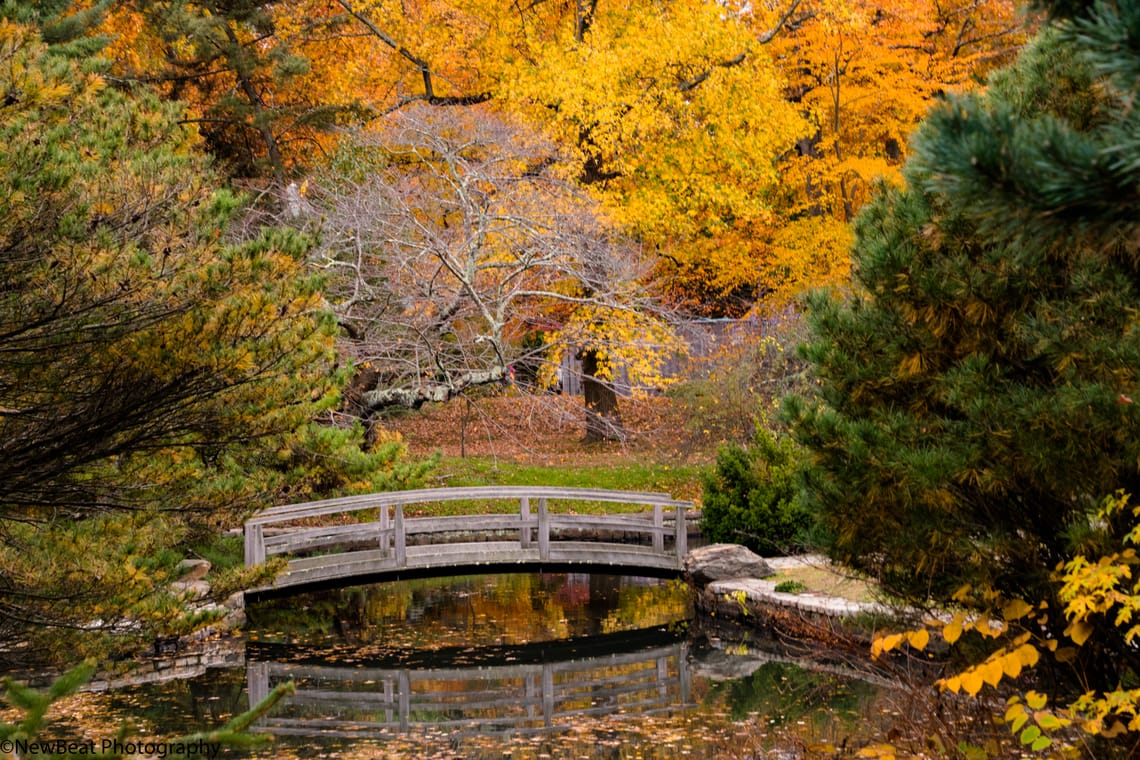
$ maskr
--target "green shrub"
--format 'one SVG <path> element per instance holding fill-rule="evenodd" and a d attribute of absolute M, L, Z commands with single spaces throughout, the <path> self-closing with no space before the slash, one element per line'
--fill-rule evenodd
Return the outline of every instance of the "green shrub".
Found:
<path fill-rule="evenodd" d="M 715 468 L 703 474 L 702 533 L 709 541 L 739 543 L 762 553 L 789 553 L 801 540 L 813 522 L 800 495 L 800 474 L 805 466 L 802 450 L 788 438 L 778 439 L 766 430 L 760 429 L 748 449 L 732 443 L 719 448 Z"/>

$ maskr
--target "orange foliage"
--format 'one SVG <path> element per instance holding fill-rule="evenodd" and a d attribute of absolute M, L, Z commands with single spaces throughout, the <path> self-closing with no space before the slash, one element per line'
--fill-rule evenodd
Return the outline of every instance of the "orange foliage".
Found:
<path fill-rule="evenodd" d="M 500 109 L 526 116 L 575 156 L 566 172 L 589 186 L 627 230 L 659 254 L 663 289 L 674 302 L 711 313 L 740 313 L 756 298 L 782 303 L 807 286 L 844 282 L 848 277 L 846 225 L 867 199 L 878 176 L 896 182 L 909 135 L 939 92 L 972 86 L 1024 40 L 1023 22 L 1012 0 L 769 0 L 764 3 L 675 0 L 629 4 L 549 2 L 512 5 L 482 0 L 306 0 L 287 3 L 250 3 L 242 15 L 207 2 L 131 0 L 113 5 L 107 28 L 116 37 L 110 51 L 120 74 L 156 83 L 169 95 L 186 100 L 212 148 L 239 173 L 273 172 L 280 178 L 311 163 L 331 147 L 330 126 L 375 121 L 413 101 L 460 107 L 493 99 Z"/>
<path fill-rule="evenodd" d="M 900 182 L 899 169 L 906 157 L 908 138 L 936 97 L 948 90 L 978 86 L 985 73 L 1009 57 L 1025 41 L 1025 23 L 1012 0 L 806 0 L 787 16 L 784 27 L 768 47 L 787 79 L 787 98 L 797 104 L 811 125 L 783 165 L 786 212 L 763 265 L 765 284 L 779 301 L 806 287 L 843 281 L 848 271 L 846 248 L 851 239 L 846 227 L 872 193 L 875 181 Z M 758 34 L 772 27 L 789 9 L 785 6 L 763 6 L 751 19 Z"/>

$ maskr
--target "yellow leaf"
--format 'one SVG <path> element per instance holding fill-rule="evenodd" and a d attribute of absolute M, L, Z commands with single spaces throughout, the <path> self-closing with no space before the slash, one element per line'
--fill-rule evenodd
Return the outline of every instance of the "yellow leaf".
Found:
<path fill-rule="evenodd" d="M 1087 640 L 1094 630 L 1092 626 L 1084 622 L 1085 621 L 1074 621 L 1066 628 L 1065 633 L 1077 646 L 1083 645 Z"/>
<path fill-rule="evenodd" d="M 882 645 L 882 651 L 892 651 L 900 646 L 904 638 L 904 634 L 900 633 L 896 633 L 885 637 L 881 639 Z"/>
<path fill-rule="evenodd" d="M 1019 657 L 1016 652 L 1005 656 L 999 659 L 1003 674 L 1011 678 L 1016 678 L 1021 672 L 1022 668 L 1022 664 Z"/>
<path fill-rule="evenodd" d="M 1018 704 L 1010 707 L 1005 714 L 1005 718 L 1006 722 L 1011 723 L 1010 728 L 1012 732 L 1019 732 L 1028 720 L 1028 714 L 1022 705 Z"/>
<path fill-rule="evenodd" d="M 908 632 L 907 637 L 910 646 L 920 651 L 924 649 L 929 642 L 929 633 L 927 629 L 923 628 L 915 631 Z"/>
<path fill-rule="evenodd" d="M 992 686 L 996 687 L 1001 680 L 1004 674 L 1004 670 L 1002 662 L 1002 658 L 997 658 L 980 666 L 983 680 Z"/>
<path fill-rule="evenodd" d="M 1026 667 L 1032 667 L 1036 665 L 1040 658 L 1039 651 L 1032 645 L 1028 644 L 1024 644 L 1017 648 L 1013 654 L 1018 660 L 1021 666 Z"/>
<path fill-rule="evenodd" d="M 1047 696 L 1038 692 L 1031 690 L 1025 696 L 1027 705 L 1034 710 L 1040 710 L 1044 708 L 1047 702 Z"/>
<path fill-rule="evenodd" d="M 948 644 L 954 644 L 961 636 L 963 632 L 962 620 L 960 616 L 955 616 L 953 620 L 943 628 L 943 637 Z"/>
<path fill-rule="evenodd" d="M 1023 617 L 1033 610 L 1032 606 L 1023 600 L 1018 599 L 1010 602 L 1002 608 L 1002 615 L 1006 621 L 1013 621 Z"/>
<path fill-rule="evenodd" d="M 976 696 L 982 687 L 984 682 L 979 668 L 973 668 L 960 676 L 961 686 L 970 696 Z"/>

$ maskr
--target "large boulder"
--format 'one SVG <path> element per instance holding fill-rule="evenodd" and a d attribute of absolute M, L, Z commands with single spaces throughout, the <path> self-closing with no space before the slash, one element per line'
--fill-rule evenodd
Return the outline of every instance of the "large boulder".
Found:
<path fill-rule="evenodd" d="M 742 578 L 761 578 L 772 576 L 774 572 L 764 559 L 747 548 L 736 544 L 713 544 L 693 549 L 687 556 L 685 562 L 686 575 L 697 585 L 702 586 L 715 581 Z"/>

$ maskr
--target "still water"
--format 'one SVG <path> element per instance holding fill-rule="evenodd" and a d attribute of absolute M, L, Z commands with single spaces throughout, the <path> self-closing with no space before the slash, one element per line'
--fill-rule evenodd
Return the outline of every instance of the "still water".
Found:
<path fill-rule="evenodd" d="M 254 750 L 224 750 L 230 757 L 457 758 L 543 758 L 802 757 L 871 738 L 891 720 L 894 695 L 882 685 L 819 658 L 803 659 L 773 644 L 691 625 L 688 589 L 676 582 L 611 576 L 519 574 L 387 583 L 263 602 L 250 607 L 243 667 L 213 669 L 195 678 L 113 691 L 100 696 L 106 715 L 132 715 L 138 735 L 171 736 L 222 724 L 283 683 L 293 681 L 296 690 L 256 723 L 255 730 L 273 738 L 271 745 Z"/>

